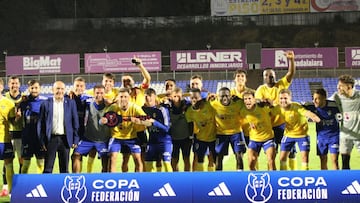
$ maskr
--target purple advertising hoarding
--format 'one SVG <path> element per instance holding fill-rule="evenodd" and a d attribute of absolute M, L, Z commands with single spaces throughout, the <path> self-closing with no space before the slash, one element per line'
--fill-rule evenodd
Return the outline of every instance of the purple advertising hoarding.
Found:
<path fill-rule="evenodd" d="M 170 54 L 171 70 L 181 71 L 196 70 L 216 70 L 239 69 L 247 69 L 248 67 L 246 64 L 246 54 L 245 50 L 183 50 L 181 51 L 171 51 Z"/>
<path fill-rule="evenodd" d="M 141 59 L 143 64 L 149 72 L 161 71 L 161 52 L 157 51 L 151 52 L 132 52 L 110 53 L 89 53 L 85 54 L 85 73 L 93 73 L 116 72 L 138 72 L 139 68 L 132 63 L 131 61 L 134 56 Z"/>
<path fill-rule="evenodd" d="M 360 47 L 346 47 L 345 50 L 345 67 L 360 67 Z"/>
<path fill-rule="evenodd" d="M 80 65 L 79 54 L 65 54 L 61 55 L 50 55 L 16 56 L 6 56 L 6 75 L 27 75 L 50 74 L 75 74 L 80 72 Z"/>
<path fill-rule="evenodd" d="M 271 68 L 288 68 L 288 61 L 284 53 L 285 51 L 289 50 L 293 50 L 295 54 L 295 64 L 297 68 L 334 68 L 338 67 L 338 48 L 279 48 L 277 49 L 262 49 L 262 62 L 261 67 L 264 68 L 270 67 Z"/>

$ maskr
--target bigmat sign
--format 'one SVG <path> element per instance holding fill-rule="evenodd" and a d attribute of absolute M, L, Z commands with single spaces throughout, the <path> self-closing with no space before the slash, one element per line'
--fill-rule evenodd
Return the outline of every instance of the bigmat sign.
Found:
<path fill-rule="evenodd" d="M 80 72 L 80 63 L 79 54 L 65 54 L 61 55 L 37 55 L 29 56 L 6 56 L 6 75 L 27 75 L 50 74 L 76 74 Z"/>
<path fill-rule="evenodd" d="M 42 203 L 55 202 L 59 203 L 78 202 L 142 202 L 147 203 L 152 202 L 156 203 L 181 202 L 232 203 L 246 202 L 257 203 L 291 201 L 292 203 L 299 202 L 359 202 L 360 196 L 360 171 L 354 170 L 347 171 L 281 171 L 269 172 L 265 171 L 247 172 L 206 172 L 156 173 L 114 173 L 92 174 L 51 174 L 29 175 L 20 174 L 14 176 L 13 187 L 11 202 Z"/>
<path fill-rule="evenodd" d="M 139 68 L 134 65 L 131 61 L 134 56 L 135 56 L 141 59 L 143 64 L 149 72 L 156 71 L 161 71 L 161 52 L 157 51 L 151 52 L 130 52 L 108 53 L 89 53 L 85 54 L 85 73 L 93 73 L 116 72 L 139 72 Z"/>

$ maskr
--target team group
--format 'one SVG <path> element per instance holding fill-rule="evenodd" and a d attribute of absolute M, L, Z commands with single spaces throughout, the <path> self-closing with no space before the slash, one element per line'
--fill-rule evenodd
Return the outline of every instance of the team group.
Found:
<path fill-rule="evenodd" d="M 259 86 L 256 91 L 246 86 L 247 76 L 245 70 L 239 70 L 234 73 L 235 88 L 221 87 L 217 94 L 210 93 L 203 89 L 201 76 L 197 75 L 191 77 L 190 86 L 186 93 L 176 86 L 176 80 L 170 79 L 165 81 L 166 94 L 158 94 L 150 86 L 151 77 L 139 58 L 134 58 L 134 63 L 143 75 L 143 82 L 137 87 L 131 75 L 122 75 L 122 87 L 115 88 L 115 76 L 110 73 L 105 73 L 101 84 L 95 85 L 92 89 L 86 90 L 85 78 L 77 77 L 70 92 L 65 92 L 65 83 L 57 80 L 53 86 L 53 97 L 47 98 L 40 95 L 41 83 L 37 80 L 29 80 L 28 85 L 29 96 L 20 92 L 20 78 L 12 75 L 8 81 L 9 91 L 0 96 L 0 155 L 4 162 L 4 186 L 1 195 L 6 195 L 12 184 L 14 151 L 16 152 L 20 165 L 20 173 L 28 173 L 31 159 L 35 154 L 38 173 L 52 173 L 55 160 L 58 155 L 60 173 L 68 173 L 71 148 L 72 172 L 77 173 L 82 171 L 82 157 L 88 155 L 87 172 L 91 172 L 96 154 L 102 161 L 102 172 L 117 172 L 118 153 L 122 153 L 121 171 L 127 172 L 129 159 L 133 158 L 136 171 L 179 171 L 179 156 L 181 151 L 184 164 L 184 171 L 205 171 L 204 157 L 208 157 L 207 171 L 222 170 L 223 157 L 229 154 L 228 150 L 230 144 L 236 158 L 236 170 L 244 170 L 243 155 L 247 151 L 250 171 L 258 169 L 257 160 L 261 150 L 265 152 L 268 170 L 276 170 L 275 159 L 279 147 L 280 170 L 295 169 L 296 142 L 300 151 L 301 159 L 301 169 L 308 170 L 310 143 L 308 131 L 308 120 L 316 121 L 317 143 L 317 152 L 321 161 L 321 169 L 327 169 L 327 155 L 329 151 L 333 169 L 339 169 L 337 156 L 341 153 L 343 169 L 350 169 L 350 154 L 354 146 L 360 151 L 360 92 L 354 89 L 355 81 L 349 74 L 340 76 L 338 82 L 338 91 L 329 99 L 325 89 L 317 89 L 313 94 L 313 101 L 302 105 L 292 101 L 291 93 L 288 89 L 295 74 L 294 52 L 288 50 L 285 54 L 289 62 L 288 72 L 280 80 L 276 80 L 275 72 L 271 69 L 264 69 L 263 74 L 264 84 Z M 0 80 L 0 91 L 4 91 L 4 82 Z M 194 161 L 190 161 L 191 149 L 194 154 Z"/>

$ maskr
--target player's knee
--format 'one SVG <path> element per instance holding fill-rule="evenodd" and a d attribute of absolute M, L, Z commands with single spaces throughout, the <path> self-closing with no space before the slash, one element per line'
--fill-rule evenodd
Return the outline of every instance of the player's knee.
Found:
<path fill-rule="evenodd" d="M 74 160 L 81 160 L 81 156 L 82 157 L 79 153 L 73 153 L 71 157 L 73 161 Z"/>

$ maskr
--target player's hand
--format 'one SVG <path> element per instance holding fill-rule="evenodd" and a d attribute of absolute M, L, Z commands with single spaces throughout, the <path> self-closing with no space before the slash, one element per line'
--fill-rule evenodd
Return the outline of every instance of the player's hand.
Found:
<path fill-rule="evenodd" d="M 136 66 L 140 66 L 142 64 L 142 60 L 134 55 L 133 59 L 132 57 L 132 61 Z"/>
<path fill-rule="evenodd" d="M 211 93 L 209 95 L 208 93 L 207 100 L 207 101 L 211 101 L 215 100 L 217 96 L 215 95 L 217 94 Z"/>
<path fill-rule="evenodd" d="M 318 123 L 322 120 L 320 118 L 316 116 L 316 117 L 311 118 L 314 122 Z"/>
<path fill-rule="evenodd" d="M 295 55 L 293 51 L 287 51 L 283 54 L 288 58 L 286 59 L 293 60 L 295 57 Z"/>
<path fill-rule="evenodd" d="M 22 115 L 21 108 L 16 108 L 15 117 L 15 121 L 18 121 L 21 117 Z"/>
<path fill-rule="evenodd" d="M 74 149 L 77 148 L 78 145 L 76 144 L 72 144 L 72 148 Z"/>
<path fill-rule="evenodd" d="M 101 117 L 99 121 L 101 125 L 102 124 L 104 125 L 108 123 L 108 119 L 105 117 Z"/>
<path fill-rule="evenodd" d="M 45 145 L 42 145 L 41 147 L 41 151 L 47 151 L 47 149 Z"/>
<path fill-rule="evenodd" d="M 135 117 L 131 117 L 130 120 L 132 122 L 136 124 L 141 124 L 141 120 L 140 119 Z"/>
<path fill-rule="evenodd" d="M 76 95 L 74 91 L 72 90 L 71 89 L 68 93 L 68 95 L 70 99 L 74 99 Z"/>

